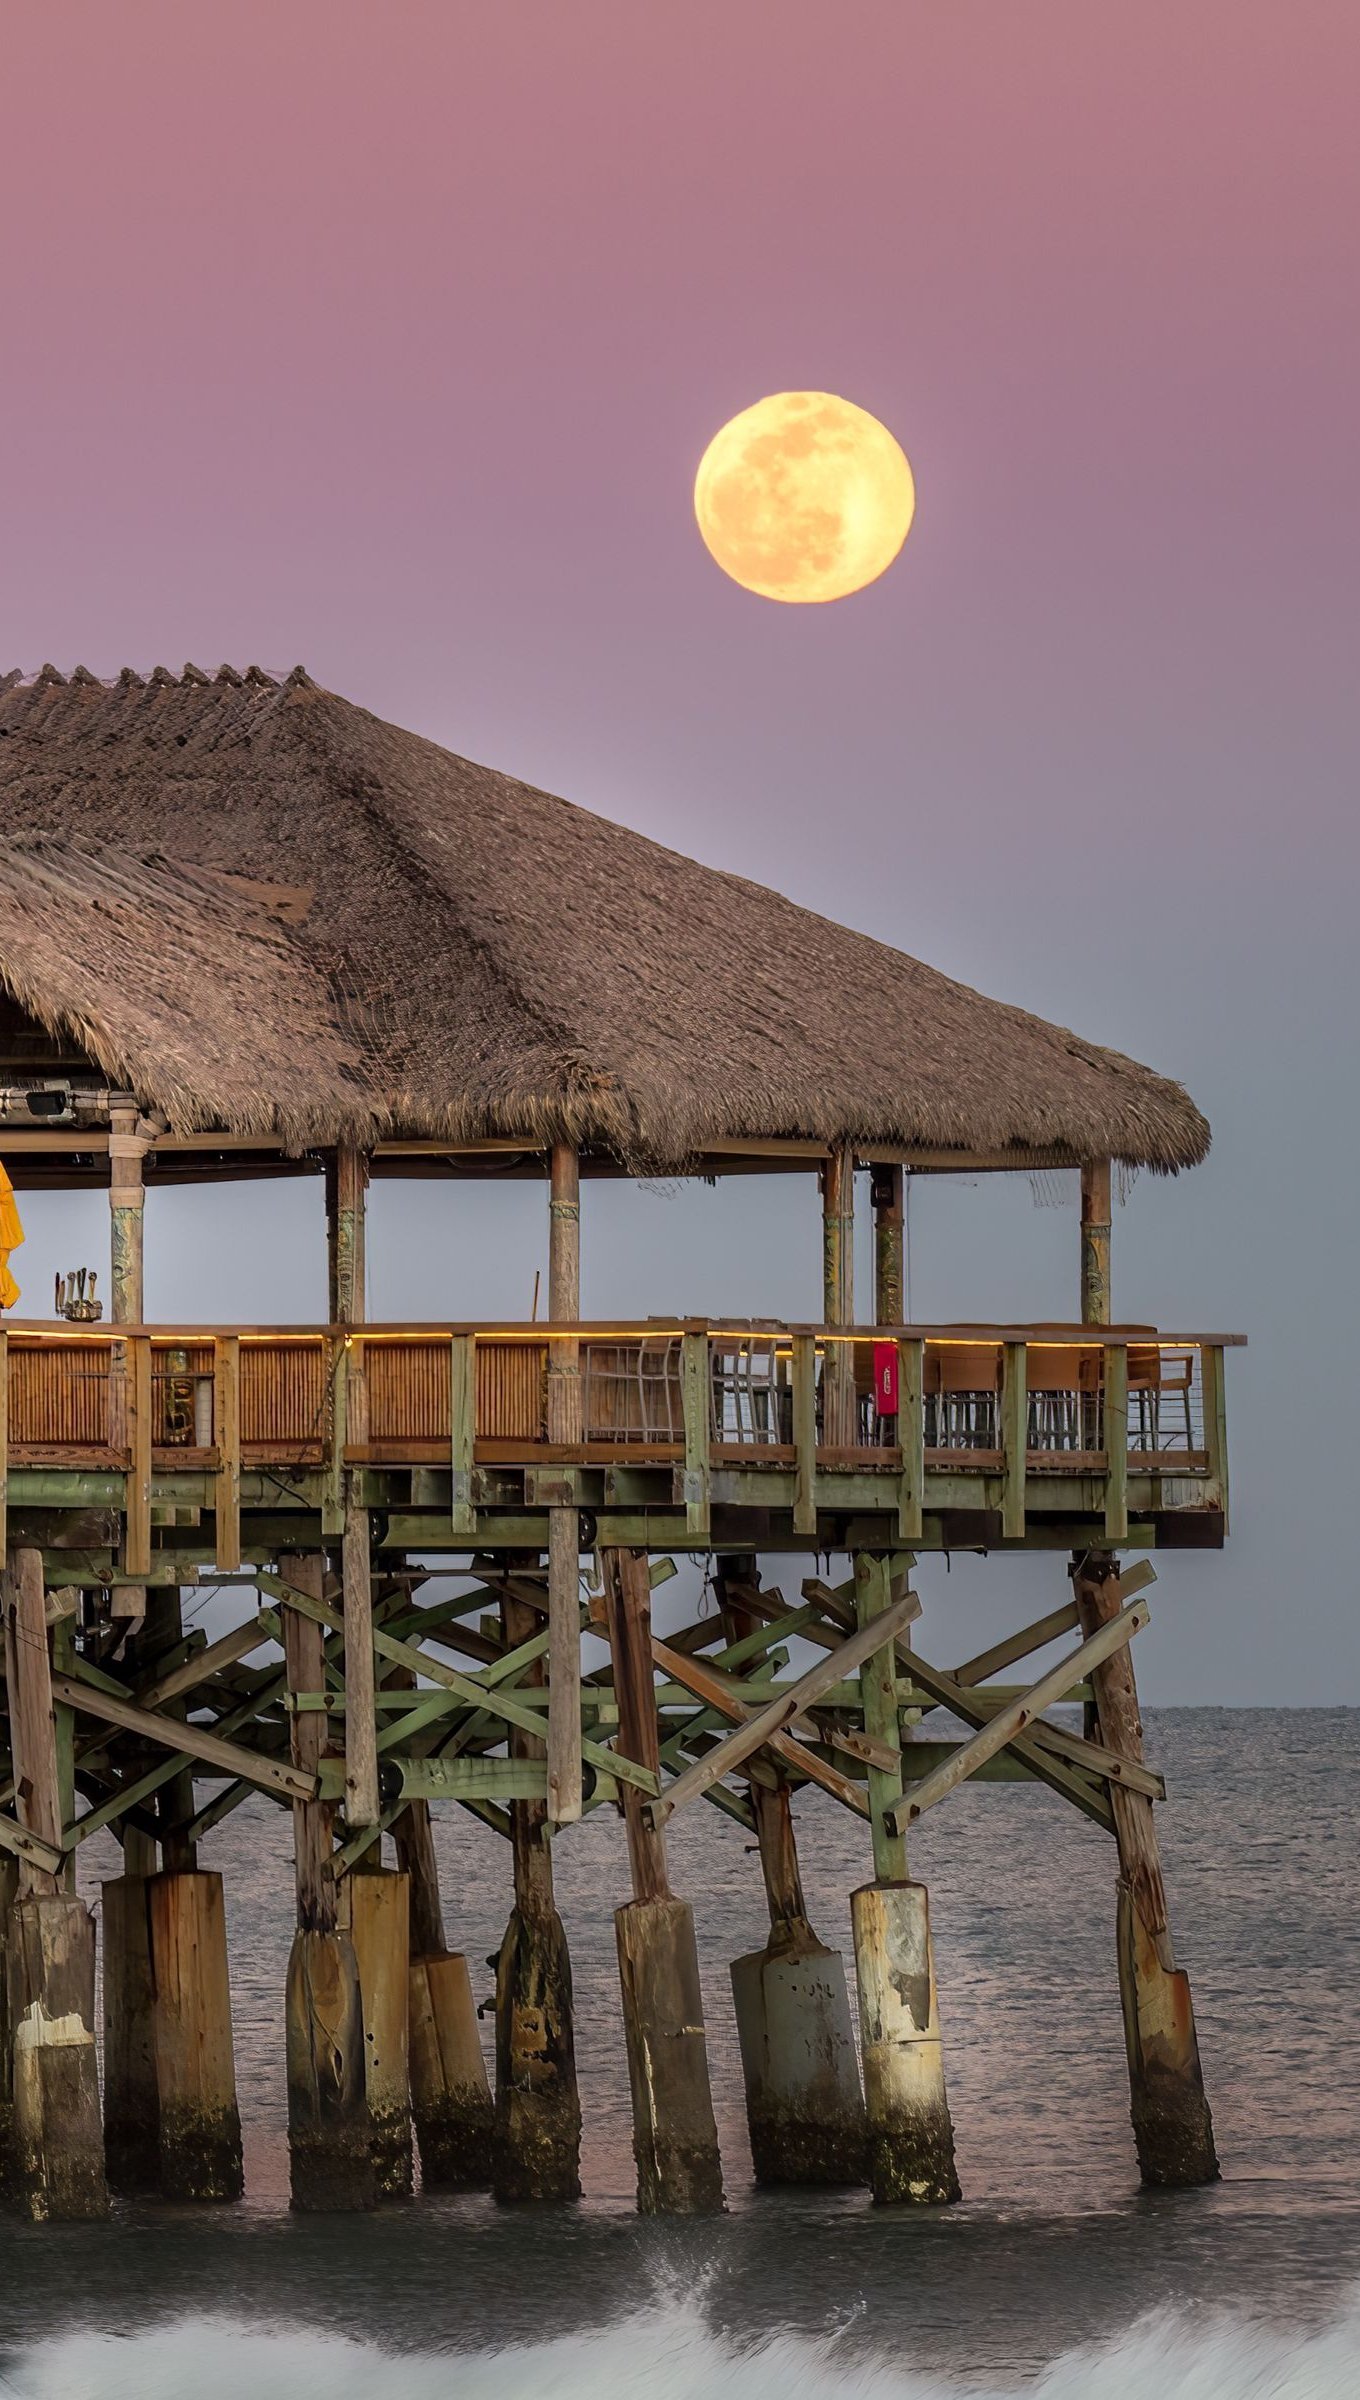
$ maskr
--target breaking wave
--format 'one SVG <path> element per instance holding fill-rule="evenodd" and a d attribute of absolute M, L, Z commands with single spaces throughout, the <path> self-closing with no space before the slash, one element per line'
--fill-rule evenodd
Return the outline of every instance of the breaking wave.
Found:
<path fill-rule="evenodd" d="M 1291 2332 L 1241 2316 L 1157 2313 L 1101 2346 L 1065 2352 L 1032 2379 L 1010 2383 L 916 2374 L 866 2349 L 861 2319 L 855 2339 L 782 2336 L 744 2345 L 711 2329 L 692 2306 L 661 2305 L 592 2333 L 516 2348 L 419 2356 L 394 2355 L 368 2343 L 303 2331 L 271 2331 L 221 2318 L 185 2320 L 132 2336 L 79 2331 L 8 2355 L 0 2366 L 0 2393 L 26 2400 L 306 2400 L 519 2400 L 640 2400 L 749 2400 L 962 2400 L 1130 2400 L 1352 2400 L 1360 2388 L 1360 2300 L 1319 2330 Z"/>

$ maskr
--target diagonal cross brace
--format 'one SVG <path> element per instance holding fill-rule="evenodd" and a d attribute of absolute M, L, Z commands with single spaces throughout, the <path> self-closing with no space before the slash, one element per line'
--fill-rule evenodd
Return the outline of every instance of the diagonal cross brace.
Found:
<path fill-rule="evenodd" d="M 925 1811 L 956 1789 L 993 1755 L 1015 1743 L 1050 1704 L 1060 1699 L 1075 1680 L 1123 1647 L 1150 1621 L 1147 1603 L 1136 1600 L 1014 1700 L 997 1710 L 969 1741 L 958 1748 L 926 1777 L 890 1812 L 895 1831 L 904 1833 Z"/>
<path fill-rule="evenodd" d="M 909 1591 L 869 1624 L 848 1637 L 779 1696 L 748 1715 L 742 1702 L 728 1694 L 724 1714 L 740 1708 L 745 1721 L 703 1758 L 684 1772 L 652 1805 L 653 1821 L 660 1825 L 690 1798 L 699 1795 L 767 1742 L 777 1747 L 788 1738 L 784 1730 L 828 1689 L 859 1668 L 864 1659 L 891 1643 L 921 1611 L 918 1597 Z M 694 1663 L 667 1652 L 664 1644 L 653 1641 L 653 1657 L 679 1680 L 690 1683 L 695 1671 Z M 867 1812 L 867 1805 L 856 1792 L 857 1813 Z M 791 1744 L 804 1766 L 807 1755 Z M 713 1693 L 714 1705 L 723 1706 L 723 1699 Z"/>

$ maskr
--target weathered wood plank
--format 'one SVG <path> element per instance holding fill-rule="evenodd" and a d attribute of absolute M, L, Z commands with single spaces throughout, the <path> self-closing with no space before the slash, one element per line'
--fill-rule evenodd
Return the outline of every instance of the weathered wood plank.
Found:
<path fill-rule="evenodd" d="M 924 1343 L 918 1338 L 907 1338 L 898 1342 L 898 1437 L 901 1459 L 898 1489 L 898 1539 L 907 1543 L 919 1540 L 923 1530 L 924 1470 Z"/>
<path fill-rule="evenodd" d="M 816 1535 L 816 1339 L 812 1333 L 795 1334 L 792 1343 L 793 1424 L 795 1455 L 795 1476 L 792 1518 L 795 1534 Z"/>
<path fill-rule="evenodd" d="M 995 1715 L 893 1810 L 894 1822 L 901 1831 L 963 1783 L 977 1767 L 1005 1747 L 1066 1692 L 1075 1677 L 1091 1671 L 1130 1641 L 1149 1622 L 1148 1604 L 1138 1600 L 1081 1643 L 1076 1650 Z"/>
<path fill-rule="evenodd" d="M 685 1452 L 683 1495 L 687 1534 L 696 1541 L 707 1542 L 710 1526 L 710 1395 L 708 1334 L 687 1331 L 682 1338 L 682 1400 Z"/>
<path fill-rule="evenodd" d="M 271 1637 L 253 1617 L 143 1687 L 138 1687 L 133 1696 L 138 1704 L 146 1708 L 157 1708 L 210 1680 L 222 1668 L 235 1663 L 263 1645 Z"/>
<path fill-rule="evenodd" d="M 1004 1346 L 1001 1403 L 1001 1436 L 1003 1460 L 1002 1531 L 1005 1539 L 1023 1540 L 1026 1522 L 1027 1420 L 1027 1367 L 1025 1343 L 1013 1342 Z"/>
<path fill-rule="evenodd" d="M 755 1707 L 738 1696 L 723 1677 L 711 1671 L 706 1662 L 685 1658 L 679 1670 L 674 1664 L 681 1654 L 671 1652 L 655 1635 L 651 1643 L 654 1659 L 722 1719 L 741 1728 L 757 1713 Z M 788 1732 L 776 1732 L 763 1743 L 800 1778 L 815 1784 L 857 1815 L 868 1817 L 868 1804 L 852 1782 Z M 747 1776 L 758 1774 L 762 1763 L 752 1753 L 744 1763 Z M 685 1731 L 686 1742 L 704 1720 L 696 1718 Z M 702 1790 L 705 1798 L 719 1786 L 713 1784 Z M 714 1754 L 709 1749 L 704 1755 L 708 1759 Z"/>
<path fill-rule="evenodd" d="M 218 1460 L 214 1481 L 214 1524 L 217 1564 L 223 1572 L 236 1572 L 241 1566 L 240 1510 L 240 1339 L 233 1333 L 218 1336 L 214 1349 L 214 1431 Z"/>
<path fill-rule="evenodd" d="M 550 1821 L 562 1826 L 580 1818 L 582 1803 L 582 1752 L 580 1651 L 581 1643 L 579 1513 L 574 1507 L 549 1510 L 548 1591 L 549 1622 L 548 1643 L 549 1706 L 548 1711 L 546 1793 Z"/>
<path fill-rule="evenodd" d="M 913 1607 L 914 1595 L 907 1595 L 887 1609 L 877 1622 L 848 1637 L 830 1656 L 820 1660 L 774 1701 L 759 1708 L 706 1758 L 665 1789 L 653 1806 L 652 1815 L 659 1823 L 734 1768 L 796 1719 L 831 1685 L 852 1673 L 871 1652 L 900 1633 L 920 1606 Z M 689 1682 L 696 1672 L 695 1663 L 668 1652 L 662 1643 L 652 1642 L 653 1657 L 681 1682 Z"/>
<path fill-rule="evenodd" d="M 374 1630 L 373 1643 L 378 1656 L 413 1669 L 419 1675 L 461 1694 L 472 1708 L 488 1711 L 503 1721 L 542 1736 L 542 1714 L 477 1677 L 463 1674 L 406 1642 L 395 1639 L 382 1630 Z M 637 1782 L 640 1788 L 651 1793 L 656 1783 L 647 1770 L 592 1742 L 582 1740 L 582 1759 L 603 1772 Z M 332 1633 L 343 1630 L 342 1619 L 329 1606 L 283 1590 L 277 1578 L 261 1570 L 257 1579 L 260 1588 L 275 1597 L 285 1597 L 314 1615 Z"/>
<path fill-rule="evenodd" d="M 1104 1444 L 1107 1462 L 1105 1485 L 1105 1536 L 1112 1543 L 1125 1541 L 1128 1531 L 1128 1355 L 1125 1349 L 1106 1350 L 1103 1362 L 1103 1392 Z"/>
<path fill-rule="evenodd" d="M 54 1713 L 54 1686 L 51 1674 L 41 1552 L 34 1547 L 16 1545 L 11 1563 L 0 1574 L 0 1612 L 3 1616 L 5 1666 L 12 1762 L 19 1824 L 48 1853 L 61 1850 L 62 1819 Z M 50 1892 L 56 1887 L 33 1848 L 21 1852 L 21 1895 Z"/>
<path fill-rule="evenodd" d="M 64 1853 L 30 1832 L 8 1815 L 0 1813 L 0 1848 L 35 1867 L 47 1875 L 55 1877 L 64 1863 Z"/>
<path fill-rule="evenodd" d="M 881 1755 L 866 1761 L 875 1883 L 906 1882 L 908 1865 L 903 1829 L 896 1813 L 903 1789 L 900 1749 L 900 1718 L 897 1698 L 894 1635 L 905 1613 L 910 1593 L 898 1604 L 899 1620 L 895 1624 L 891 1597 L 892 1567 L 887 1558 L 860 1552 L 854 1558 L 855 1605 L 862 1647 L 859 1682 L 865 1736 Z"/>
<path fill-rule="evenodd" d="M 660 1786 L 660 1754 L 651 1630 L 651 1588 L 646 1555 L 640 1552 L 608 1549 L 601 1556 L 615 1695 L 619 1712 L 618 1756 L 625 1756 L 646 1768 Z M 648 1807 L 637 1787 L 625 1787 L 623 1805 L 633 1896 L 639 1902 L 669 1897 L 663 1815 Z"/>
<path fill-rule="evenodd" d="M 151 1498 L 152 1456 L 152 1358 L 150 1338 L 144 1334 L 128 1337 L 127 1405 L 130 1464 L 126 1479 L 124 1525 L 124 1571 L 130 1578 L 148 1574 L 152 1561 Z"/>
<path fill-rule="evenodd" d="M 168 1718 L 93 1688 L 75 1677 L 57 1676 L 52 1679 L 52 1696 L 74 1708 L 78 1713 L 94 1717 L 156 1744 L 168 1751 L 216 1765 L 228 1773 L 256 1783 L 263 1789 L 303 1799 L 315 1796 L 315 1778 L 281 1762 L 269 1759 L 183 1719 Z"/>
<path fill-rule="evenodd" d="M 456 1333 L 451 1337 L 450 1352 L 451 1501 L 449 1526 L 454 1537 L 476 1535 L 476 1511 L 473 1502 L 473 1478 L 476 1424 L 476 1336 Z"/>

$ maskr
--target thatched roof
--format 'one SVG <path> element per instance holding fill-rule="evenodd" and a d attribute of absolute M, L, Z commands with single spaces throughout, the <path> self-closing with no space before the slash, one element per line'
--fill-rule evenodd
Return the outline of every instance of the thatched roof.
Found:
<path fill-rule="evenodd" d="M 983 997 L 899 952 L 373 717 L 307 679 L 193 670 L 102 682 L 85 672 L 0 678 L 0 982 L 44 1027 L 74 1036 L 112 1080 L 167 1116 L 175 1128 L 283 1135 L 295 1147 L 389 1135 L 566 1137 L 655 1165 L 683 1163 L 714 1141 L 780 1137 L 992 1152 L 1019 1146 L 1175 1169 L 1203 1157 L 1209 1129 L 1180 1086 L 1027 1013 Z"/>

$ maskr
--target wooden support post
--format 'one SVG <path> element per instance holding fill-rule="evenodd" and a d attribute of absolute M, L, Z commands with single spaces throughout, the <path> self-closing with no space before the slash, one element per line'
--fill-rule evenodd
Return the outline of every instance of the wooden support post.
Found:
<path fill-rule="evenodd" d="M 923 1531 L 924 1474 L 924 1341 L 919 1338 L 903 1338 L 898 1345 L 899 1379 L 897 1432 L 901 1456 L 900 1480 L 898 1490 L 898 1539 L 904 1542 L 919 1540 Z"/>
<path fill-rule="evenodd" d="M 1108 1789 L 1118 1851 L 1117 1944 L 1131 2093 L 1131 2112 L 1142 2180 L 1152 2186 L 1187 2186 L 1215 2180 L 1219 2173 L 1210 2111 L 1203 2083 L 1188 1976 L 1176 1967 L 1151 1797 L 1112 1780 Z M 1142 1730 L 1132 1656 L 1125 1645 L 1091 1669 L 1099 1741 L 1121 1758 L 1143 1763 Z M 1082 1632 L 1090 1637 L 1119 1617 L 1122 1605 L 1117 1562 L 1108 1552 L 1090 1552 L 1073 1559 L 1073 1589 Z"/>
<path fill-rule="evenodd" d="M 1026 1527 L 1026 1498 L 1028 1405 L 1026 1345 L 1022 1342 L 1005 1344 L 1001 1404 L 1001 1429 L 1004 1466 L 1002 1501 L 1002 1532 L 1005 1539 L 1023 1541 Z"/>
<path fill-rule="evenodd" d="M 710 2087 L 693 1913 L 670 1889 L 661 1819 L 639 1789 L 625 1781 L 621 1791 L 634 1898 L 616 1911 L 615 1922 L 631 2088 L 639 2209 L 650 2214 L 702 2214 L 723 2207 L 722 2176 Z M 646 1552 L 611 1548 L 601 1553 L 619 1729 L 618 1751 L 659 1777 L 660 1757 L 650 1625 L 651 1583 Z"/>
<path fill-rule="evenodd" d="M 242 2146 L 235 2082 L 227 1942 L 221 1876 L 197 1870 L 196 1848 L 188 1829 L 196 1813 L 192 1769 L 187 1763 L 160 1787 L 157 1808 L 165 1872 L 154 1874 L 154 1851 L 125 1835 L 125 1874 L 103 1886 L 106 2163 L 110 2184 L 121 2192 L 176 2200 L 231 2201 L 242 2194 Z M 149 1590 L 145 1628 L 136 1638 L 138 1665 L 175 1655 L 182 1635 L 181 1597 L 174 1586 Z"/>
<path fill-rule="evenodd" d="M 10 2153 L 11 2189 L 20 2207 L 34 2219 L 102 2217 L 107 2206 L 94 2030 L 95 1936 L 93 1920 L 81 1900 L 64 1889 L 63 1867 L 39 1862 L 61 1859 L 62 1825 L 59 1772 L 41 1552 L 17 1545 L 0 1578 L 10 1736 L 19 1823 L 41 1849 L 19 1855 L 14 1897 L 8 1911 L 6 2028 L 10 2047 L 0 2069 L 11 2095 Z"/>
<path fill-rule="evenodd" d="M 1081 1169 L 1081 1321 L 1090 1324 L 1108 1324 L 1111 1320 L 1111 1162 L 1108 1157 L 1087 1161 Z"/>
<path fill-rule="evenodd" d="M 243 2186 L 241 2130 L 237 2104 L 223 1885 L 220 1873 L 194 1870 L 164 1872 L 139 1885 L 147 1901 L 159 2155 L 158 2191 L 169 2200 L 222 2202 L 239 2199 Z"/>
<path fill-rule="evenodd" d="M 823 1227 L 823 1315 L 827 1328 L 848 1327 L 854 1323 L 854 1148 L 842 1143 L 831 1150 L 822 1170 Z M 833 1341 L 825 1347 L 822 1381 L 823 1405 L 822 1442 L 829 1449 L 844 1450 L 856 1445 L 856 1396 L 852 1345 Z"/>
<path fill-rule="evenodd" d="M 293 2207 L 309 2212 L 372 2206 L 375 2189 L 366 2101 L 364 2029 L 358 1963 L 351 1934 L 339 1929 L 330 1804 L 314 1799 L 293 1802 L 297 1923 L 288 1970 L 286 2011 L 289 2135 Z M 285 1603 L 279 1608 L 289 1694 L 321 1691 L 325 1678 L 324 1632 L 313 1618 Z M 290 1720 L 293 1765 L 315 1777 L 325 1748 L 328 1720 L 320 1711 L 294 1711 Z M 283 1584 L 319 1604 L 323 1585 L 322 1561 L 317 1556 L 285 1555 L 279 1562 Z"/>
<path fill-rule="evenodd" d="M 214 1436 L 218 1459 L 213 1488 L 216 1565 L 221 1573 L 237 1572 L 241 1564 L 240 1519 L 240 1342 L 236 1334 L 218 1334 L 214 1347 Z"/>
<path fill-rule="evenodd" d="M 109 1134 L 111 1237 L 111 1316 L 113 1323 L 140 1325 L 144 1320 L 144 1162 L 148 1143 L 140 1128 L 139 1112 L 134 1102 L 111 1105 Z"/>
<path fill-rule="evenodd" d="M 926 1888 L 907 1879 L 906 1843 L 892 1819 L 903 1793 L 895 1670 L 895 1627 L 884 1646 L 870 1654 L 860 1669 L 865 1735 L 897 1762 L 891 1768 L 871 1763 L 868 1771 L 875 1881 L 852 1893 L 852 1920 L 859 1994 L 870 2186 L 875 2202 L 949 2203 L 960 2198 L 944 2072 Z M 893 1569 L 912 1564 L 857 1552 L 854 1562 L 856 1615 L 861 1631 L 893 1618 Z"/>
<path fill-rule="evenodd" d="M 0 1851 L 0 2196 L 6 2194 L 10 2185 L 13 2149 L 12 2072 L 13 2041 L 9 2012 L 7 1967 L 11 1913 L 18 1889 L 18 1859 L 8 1853 Z"/>
<path fill-rule="evenodd" d="M 476 1513 L 473 1495 L 476 1422 L 476 1335 L 455 1333 L 451 1336 L 450 1359 L 451 1496 L 450 1529 L 455 1536 L 476 1536 Z"/>
<path fill-rule="evenodd" d="M 158 1791 L 157 1818 L 160 1831 L 162 1866 L 170 1872 L 194 1872 L 197 1868 L 196 1847 L 188 1831 L 196 1812 L 193 1770 L 188 1763 Z M 177 1650 L 183 1638 L 182 1596 L 178 1587 L 162 1586 L 148 1591 L 145 1631 L 138 1637 L 138 1654 L 156 1663 Z M 172 1707 L 170 1713 L 181 1714 L 182 1706 Z"/>
<path fill-rule="evenodd" d="M 147 1147 L 137 1106 L 130 1101 L 110 1108 L 110 1314 L 113 1324 L 140 1326 L 144 1321 L 144 1164 Z M 126 1444 L 130 1451 L 125 1520 L 124 1571 L 137 1577 L 150 1566 L 150 1360 L 135 1353 L 134 1345 L 113 1344 L 110 1353 L 109 1436 L 115 1447 Z M 114 1617 L 136 1622 L 145 1614 L 145 1588 L 139 1582 L 115 1586 L 111 1604 Z"/>
<path fill-rule="evenodd" d="M 864 2179 L 865 2123 L 843 1958 L 819 1940 L 808 1919 L 797 1851 L 789 1781 L 782 1770 L 774 1780 L 753 1776 L 747 1783 L 771 1923 L 765 1948 L 732 1961 L 731 1972 L 755 2179 L 760 2184 L 846 2185 Z M 750 1555 L 719 1558 L 717 1592 L 729 1644 L 747 1639 L 759 1623 L 741 1597 L 759 1586 L 759 1563 Z"/>
<path fill-rule="evenodd" d="M 874 1323 L 880 1327 L 895 1327 L 905 1322 L 905 1171 L 900 1164 L 875 1165 L 871 1174 L 875 1229 L 875 1298 Z"/>
<path fill-rule="evenodd" d="M 682 1337 L 682 1405 L 684 1440 L 683 1493 L 687 1536 L 697 1544 L 706 1544 L 710 1536 L 712 1409 L 709 1341 L 706 1329 L 690 1329 Z"/>
<path fill-rule="evenodd" d="M 415 1800 L 399 1815 L 392 1830 L 399 1863 L 410 1880 L 409 2055 L 412 2111 L 420 2157 L 422 2184 L 427 2189 L 483 2189 L 491 2186 L 494 2108 L 477 2028 L 476 2012 L 466 1958 L 447 1949 L 429 1803 Z"/>
<path fill-rule="evenodd" d="M 549 1521 L 549 1584 L 550 1662 L 548 1728 L 548 1814 L 555 1824 L 567 1824 L 580 1818 L 582 1802 L 580 1648 L 579 1516 L 575 1505 L 552 1508 Z M 551 1325 L 575 1325 L 580 1319 L 580 1190 L 578 1154 L 570 1144 L 557 1142 L 551 1153 L 548 1300 Z M 557 1338 L 549 1342 L 546 1411 L 549 1443 L 571 1448 L 580 1446 L 584 1432 L 579 1347 L 575 1341 Z"/>
<path fill-rule="evenodd" d="M 347 1874 L 341 1887 L 341 1924 L 350 1933 L 358 1966 L 363 2027 L 365 2096 L 375 2188 L 379 2199 L 409 2199 L 414 2185 L 408 2029 L 410 1969 L 409 1884 L 404 1873 L 371 1869 Z"/>
<path fill-rule="evenodd" d="M 148 1860 L 129 1830 L 123 1835 L 124 1873 L 101 1884 L 104 2128 L 105 2158 L 109 2188 L 125 2197 L 160 2197 L 162 2168 L 159 2094 L 155 2042 L 155 1996 L 147 1896 L 154 1867 L 154 1844 Z"/>
<path fill-rule="evenodd" d="M 0 1325 L 0 1570 L 6 1565 L 8 1549 L 9 1378 L 8 1332 Z"/>
<path fill-rule="evenodd" d="M 376 1737 L 369 1515 L 363 1492 L 364 1468 L 358 1466 L 344 1470 L 343 1591 L 345 1626 L 345 1816 L 351 1835 L 377 1823 L 380 1815 Z M 339 1327 L 362 1326 L 366 1311 L 366 1219 L 367 1159 L 357 1145 L 341 1144 L 328 1174 L 328 1244 L 331 1322 Z M 345 1385 L 345 1442 L 361 1449 L 368 1443 L 369 1424 L 366 1370 L 361 1340 L 348 1342 Z"/>
<path fill-rule="evenodd" d="M 1128 1532 L 1128 1351 L 1122 1344 L 1105 1347 L 1102 1356 L 1103 1443 L 1106 1459 L 1105 1504 L 1105 1537 L 1111 1544 L 1126 1540 Z"/>
<path fill-rule="evenodd" d="M 796 1334 L 792 1337 L 793 1427 L 795 1457 L 795 1487 L 792 1517 L 795 1534 L 815 1537 L 817 1526 L 816 1473 L 817 1424 L 816 1415 L 816 1342 L 813 1334 Z"/>
<path fill-rule="evenodd" d="M 514 1905 L 497 1961 L 495 2135 L 492 2187 L 498 2200 L 570 2199 L 579 2196 L 580 2111 L 575 2062 L 570 1958 L 565 1933 L 555 1907 L 546 1799 L 510 1801 Z M 539 1613 L 508 1589 L 501 1605 L 503 1637 L 508 1648 L 516 1648 L 539 1630 Z M 546 1746 L 540 1738 L 514 1725 L 508 1742 L 512 1758 L 545 1760 Z M 542 1686 L 542 1659 L 530 1666 L 524 1680 Z"/>
<path fill-rule="evenodd" d="M 858 1668 L 865 1736 L 895 1762 L 888 1768 L 873 1763 L 867 1768 L 875 1881 L 886 1883 L 906 1881 L 907 1865 L 905 1838 L 897 1832 L 892 1816 L 903 1796 L 894 1640 L 890 1638 L 885 1646 L 874 1649 Z M 854 1558 L 856 1620 L 861 1631 L 868 1631 L 892 1606 L 892 1566 L 888 1559 L 860 1552 Z"/>
<path fill-rule="evenodd" d="M 101 1885 L 104 2143 L 108 2188 L 126 2197 L 161 2197 L 162 2154 L 155 2038 L 155 1983 L 151 1956 L 148 1889 L 158 1863 L 155 1837 L 126 1816 L 119 1825 L 124 1871 Z M 145 1627 L 129 1636 L 129 1657 L 137 1669 L 148 1662 L 154 1634 Z"/>
<path fill-rule="evenodd" d="M 1226 1531 L 1229 1506 L 1228 1450 L 1225 1400 L 1224 1351 L 1221 1345 L 1202 1342 L 1199 1351 L 1203 1424 L 1208 1466 L 1207 1502 L 1222 1509 Z"/>
<path fill-rule="evenodd" d="M 578 1820 L 582 1805 L 582 1737 L 580 1687 L 580 1533 L 578 1512 L 574 1507 L 553 1507 L 549 1512 L 548 1584 L 549 1619 L 549 1697 L 547 1738 L 547 1805 L 549 1819 L 558 1826 Z"/>

